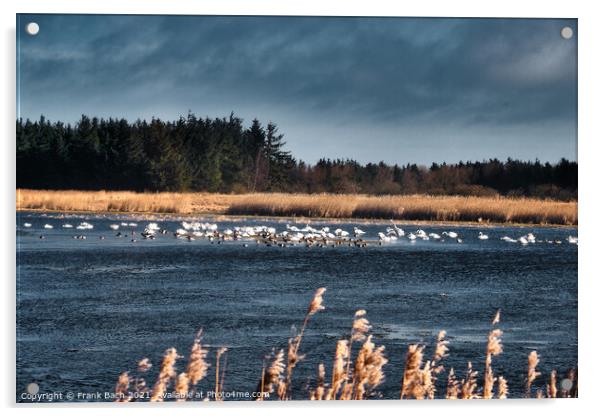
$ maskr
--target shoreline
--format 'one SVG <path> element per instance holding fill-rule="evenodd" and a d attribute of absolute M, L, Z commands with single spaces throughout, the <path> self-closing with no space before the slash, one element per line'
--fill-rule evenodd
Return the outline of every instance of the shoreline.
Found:
<path fill-rule="evenodd" d="M 540 224 L 505 222 L 445 221 L 423 220 L 398 220 L 355 218 L 351 217 L 347 218 L 317 217 L 283 216 L 243 215 L 237 215 L 224 213 L 208 212 L 182 213 L 143 212 L 113 211 L 93 211 L 71 210 L 60 210 L 17 208 L 16 212 L 44 213 L 78 215 L 101 215 L 128 216 L 152 220 L 170 218 L 175 219 L 184 218 L 188 219 L 205 218 L 211 218 L 216 221 L 222 220 L 234 222 L 247 220 L 280 222 L 344 224 L 349 223 L 383 225 L 390 224 L 393 220 L 396 224 L 415 225 L 446 226 L 453 226 L 491 228 L 497 227 L 536 228 L 568 228 L 578 229 L 578 224 Z"/>

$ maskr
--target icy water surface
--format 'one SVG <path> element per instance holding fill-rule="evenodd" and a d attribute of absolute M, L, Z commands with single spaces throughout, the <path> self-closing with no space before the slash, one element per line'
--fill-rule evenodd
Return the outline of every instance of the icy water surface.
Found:
<path fill-rule="evenodd" d="M 336 340 L 348 336 L 354 312 L 364 308 L 373 327 L 373 342 L 386 347 L 385 381 L 374 398 L 397 399 L 408 343 L 427 343 L 426 356 L 430 356 L 439 329 L 447 330 L 451 355 L 443 361 L 462 378 L 468 361 L 482 374 L 485 349 L 491 318 L 501 307 L 504 353 L 494 359 L 494 370 L 508 379 L 511 397 L 522 396 L 529 352 L 534 349 L 541 355 L 540 369 L 545 376 L 555 367 L 561 375 L 577 364 L 577 245 L 566 242 L 569 236 L 577 236 L 577 228 L 422 226 L 398 224 L 407 232 L 422 228 L 428 233 L 454 230 L 464 240 L 461 244 L 452 239 L 409 242 L 406 238 L 394 242 L 366 247 L 282 247 L 236 241 L 219 244 L 204 240 L 188 241 L 172 236 L 180 221 L 156 221 L 171 233 L 131 243 L 131 236 L 118 238 L 108 225 L 136 221 L 137 228 L 121 227 L 120 232 L 142 231 L 148 222 L 126 217 L 45 215 L 25 212 L 17 215 L 17 400 L 21 402 L 28 383 L 37 383 L 41 392 L 84 393 L 112 392 L 118 375 L 125 370 L 135 371 L 137 360 L 148 356 L 154 364 L 147 383 L 153 384 L 163 351 L 172 346 L 187 355 L 196 331 L 202 327 L 211 362 L 218 346 L 228 347 L 224 391 L 253 392 L 261 376 L 262 360 L 274 348 L 285 348 L 293 325 L 299 327 L 316 288 L 327 287 L 324 299 L 326 309 L 312 317 L 299 351 L 307 357 L 296 366 L 293 383 L 293 397 L 307 399 L 307 387 L 313 387 L 318 363 L 325 362 L 329 378 Z M 327 226 L 352 231 L 355 225 L 366 231 L 366 238 L 374 239 L 387 225 L 311 223 L 315 227 Z M 232 222 L 218 221 L 219 230 L 240 225 L 268 225 L 284 231 L 286 222 L 247 220 Z M 499 240 L 504 235 L 515 239 L 532 231 L 538 242 L 526 245 Z M 76 226 L 84 220 L 95 226 L 90 230 L 65 229 L 60 226 L 68 222 Z M 199 390 L 212 390 L 214 375 L 200 382 Z M 479 230 L 489 236 L 488 240 L 477 239 Z M 534 385 L 541 387 L 546 381 L 540 377 Z M 73 239 L 74 235 L 86 235 L 86 240 Z M 178 367 L 182 371 L 187 361 L 181 360 Z M 88 396 L 85 400 L 105 400 Z"/>

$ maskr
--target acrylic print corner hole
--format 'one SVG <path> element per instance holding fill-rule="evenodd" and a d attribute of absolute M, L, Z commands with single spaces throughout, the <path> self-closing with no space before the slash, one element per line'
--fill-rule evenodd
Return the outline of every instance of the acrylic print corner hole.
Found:
<path fill-rule="evenodd" d="M 25 26 L 25 30 L 28 35 L 34 36 L 38 34 L 40 29 L 38 23 L 34 22 L 30 22 Z"/>
<path fill-rule="evenodd" d="M 568 40 L 572 38 L 573 36 L 573 30 L 570 26 L 566 26 L 561 29 L 561 35 L 563 38 Z"/>
<path fill-rule="evenodd" d="M 578 396 L 577 282 L 578 230 L 577 90 L 577 23 L 576 19 L 418 18 L 255 16 L 29 14 L 20 16 L 16 132 L 17 188 L 17 288 L 16 401 L 26 403 L 63 402 L 130 402 L 461 399 L 552 398 Z"/>

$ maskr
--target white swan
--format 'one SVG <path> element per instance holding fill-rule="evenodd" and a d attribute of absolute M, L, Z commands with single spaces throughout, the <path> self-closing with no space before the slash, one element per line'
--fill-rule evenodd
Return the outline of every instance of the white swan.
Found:
<path fill-rule="evenodd" d="M 478 238 L 481 240 L 485 240 L 489 239 L 488 235 L 484 234 L 481 232 L 479 232 Z"/>
<path fill-rule="evenodd" d="M 380 241 L 387 242 L 391 241 L 391 237 L 388 236 L 381 232 L 378 233 L 379 239 Z"/>
<path fill-rule="evenodd" d="M 511 243 L 516 243 L 517 241 L 517 240 L 510 238 L 512 237 L 507 236 L 503 236 L 502 238 L 501 236 L 501 240 Z"/>
<path fill-rule="evenodd" d="M 399 227 L 391 220 L 393 227 L 393 231 L 398 237 L 402 237 L 405 236 L 405 231 L 401 228 Z"/>
<path fill-rule="evenodd" d="M 53 226 L 49 224 L 45 224 L 44 227 L 46 229 L 53 229 Z"/>
<path fill-rule="evenodd" d="M 356 237 L 360 237 L 365 234 L 365 231 L 364 231 L 357 227 L 354 227 L 354 236 Z"/>
<path fill-rule="evenodd" d="M 458 236 L 459 235 L 455 232 L 451 231 L 445 231 L 441 234 L 447 236 L 451 238 L 457 238 Z"/>
<path fill-rule="evenodd" d="M 349 236 L 349 232 L 343 230 L 339 228 L 335 230 L 335 235 L 339 237 L 347 237 Z"/>
<path fill-rule="evenodd" d="M 87 222 L 82 222 L 75 228 L 79 230 L 93 229 L 93 225 Z"/>
<path fill-rule="evenodd" d="M 32 227 L 32 224 L 31 223 L 27 223 L 27 222 L 22 225 L 26 228 L 28 228 Z"/>
<path fill-rule="evenodd" d="M 120 224 L 110 224 L 109 227 L 113 230 L 118 230 L 120 226 L 118 225 Z"/>
<path fill-rule="evenodd" d="M 157 223 L 149 223 L 146 228 L 149 230 L 151 230 L 158 231 L 160 228 Z"/>
<path fill-rule="evenodd" d="M 578 237 L 568 236 L 567 240 L 569 244 L 578 244 Z"/>

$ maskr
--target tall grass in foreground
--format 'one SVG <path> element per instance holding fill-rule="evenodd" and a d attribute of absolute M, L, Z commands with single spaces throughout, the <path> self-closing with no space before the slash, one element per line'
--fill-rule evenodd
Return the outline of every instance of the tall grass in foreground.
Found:
<path fill-rule="evenodd" d="M 240 195 L 205 193 L 139 193 L 124 191 L 53 191 L 17 189 L 17 210 L 31 209 L 35 210 L 142 213 L 203 214 L 207 213 L 218 214 L 275 216 L 346 219 L 350 218 L 373 219 L 389 219 L 413 221 L 468 222 L 577 225 L 578 220 L 577 203 L 526 198 L 443 196 L 416 195 L 382 196 L 357 195 L 260 193 Z"/>
<path fill-rule="evenodd" d="M 385 381 L 384 366 L 388 363 L 384 346 L 377 346 L 369 332 L 371 327 L 364 310 L 358 310 L 353 319 L 349 334 L 336 342 L 330 377 L 323 362 L 318 365 L 317 375 L 304 396 L 292 397 L 291 387 L 295 366 L 306 357 L 300 351 L 302 338 L 312 316 L 323 309 L 323 295 L 326 289 L 319 288 L 310 303 L 300 330 L 288 340 L 287 354 L 281 349 L 275 350 L 264 360 L 254 398 L 261 401 L 267 398 L 323 400 L 360 400 L 379 397 L 377 388 Z M 484 371 L 481 377 L 470 361 L 461 380 L 453 367 L 448 369 L 445 391 L 437 391 L 437 378 L 446 371 L 445 360 L 450 354 L 445 330 L 439 332 L 432 357 L 424 359 L 425 345 L 412 344 L 407 347 L 403 376 L 400 382 L 400 399 L 505 399 L 509 397 L 507 379 L 502 375 L 497 373 L 492 360 L 503 352 L 502 337 L 503 333 L 497 326 L 501 320 L 499 309 L 492 322 L 485 351 Z M 174 400 L 179 401 L 194 400 L 195 394 L 190 394 L 207 375 L 210 365 L 206 360 L 209 351 L 201 346 L 201 331 L 193 343 L 186 370 L 177 375 L 176 360 L 182 358 L 173 347 L 165 351 L 157 379 L 153 387 L 148 389 L 143 375 L 152 365 L 147 357 L 138 362 L 138 373 L 133 379 L 127 371 L 119 375 L 115 388 L 117 401 L 124 402 L 149 399 L 155 401 Z M 535 390 L 532 383 L 542 375 L 537 369 L 539 357 L 536 351 L 531 351 L 525 361 L 526 378 L 524 398 L 530 398 L 534 392 L 536 398 L 578 397 L 577 371 L 570 369 L 558 390 L 556 369 L 552 371 L 544 388 Z M 225 360 L 221 364 L 220 359 L 228 349 L 221 347 L 216 350 L 215 379 L 211 392 L 213 400 L 223 400 L 223 385 L 226 374 Z M 357 351 L 353 351 L 353 343 L 358 344 Z"/>

